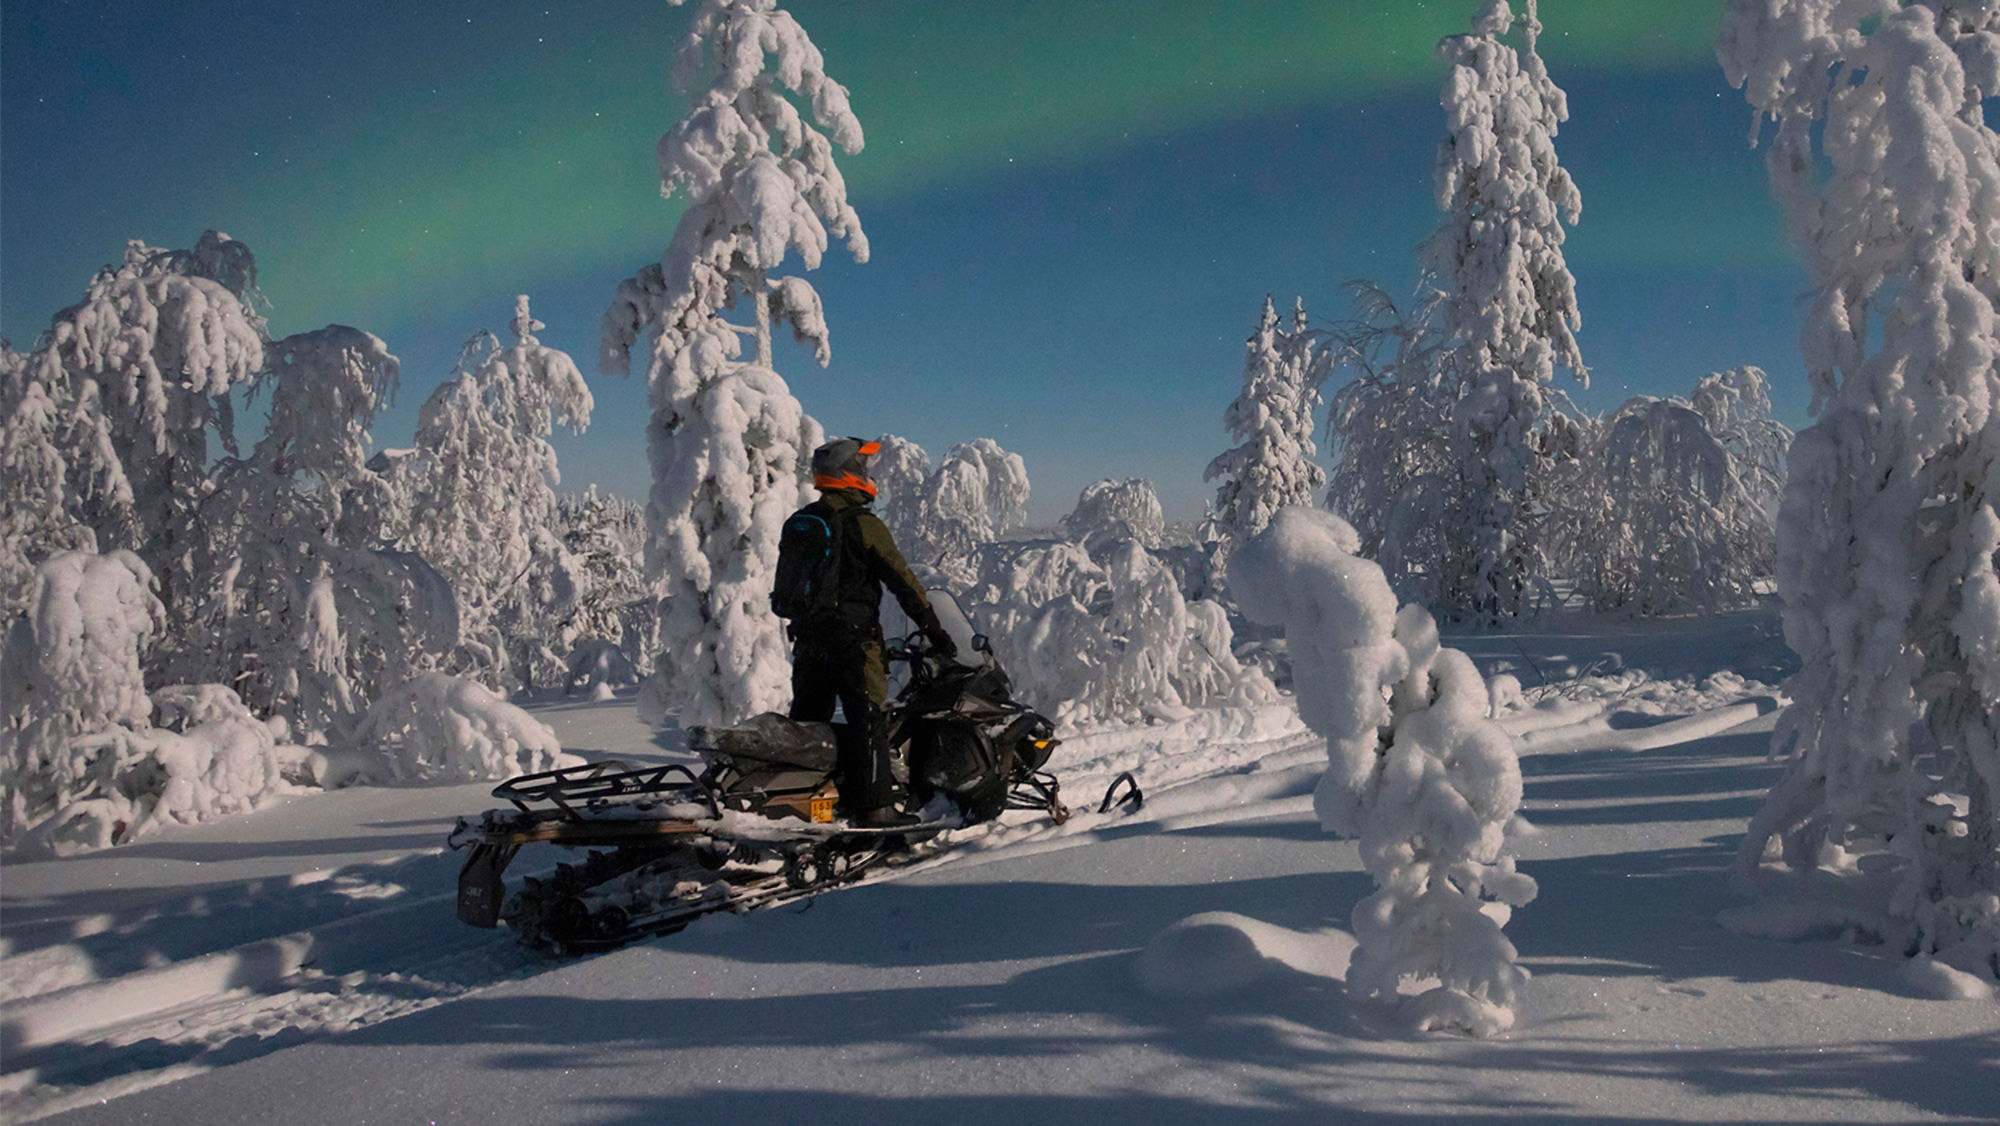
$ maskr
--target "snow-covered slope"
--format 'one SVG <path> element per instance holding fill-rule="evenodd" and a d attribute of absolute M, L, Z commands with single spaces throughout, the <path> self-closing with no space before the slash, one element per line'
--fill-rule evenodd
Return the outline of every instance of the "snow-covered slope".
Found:
<path fill-rule="evenodd" d="M 1150 801 L 1137 816 L 1081 814 L 1062 829 L 1024 821 L 973 834 L 958 851 L 887 879 L 575 962 L 543 963 L 451 917 L 456 856 L 437 853 L 451 815 L 485 807 L 482 787 L 344 791 L 82 858 L 5 867 L 3 1117 L 71 1122 L 884 1122 L 1437 1120 L 1973 1121 L 2000 1117 L 2000 1005 L 1926 1000 L 1901 974 L 1901 959 L 1824 934 L 1781 943 L 1735 935 L 1720 925 L 1733 846 L 1778 768 L 1764 759 L 1770 717 L 1652 749 L 1525 749 L 1525 825 L 1512 846 L 1542 893 L 1507 929 L 1533 976 L 1515 1029 L 1489 1041 L 1391 1036 L 1344 998 L 1347 910 L 1372 889 L 1351 845 L 1318 831 L 1309 799 L 1325 753 L 1284 711 L 1095 733 L 1066 742 L 1057 760 L 1075 805 L 1117 770 L 1139 767 Z M 1701 671 L 1766 672 L 1769 614 L 1659 630 L 1623 647 L 1625 671 L 1579 677 L 1617 638 L 1594 628 L 1454 639 L 1489 666 L 1526 655 L 1568 694 L 1560 720 L 1617 734 L 1765 691 Z M 573 752 L 651 760 L 678 753 L 672 731 L 655 739 L 620 701 L 539 709 Z M 1645 681 L 1633 669 L 1671 671 L 1678 684 Z"/>

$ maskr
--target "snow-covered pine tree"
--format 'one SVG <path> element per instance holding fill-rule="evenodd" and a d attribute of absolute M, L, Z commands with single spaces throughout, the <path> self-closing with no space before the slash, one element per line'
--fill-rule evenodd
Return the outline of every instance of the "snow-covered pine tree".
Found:
<path fill-rule="evenodd" d="M 1311 503 L 1325 483 L 1325 472 L 1314 460 L 1313 430 L 1320 401 L 1321 354 L 1314 351 L 1301 298 L 1296 301 L 1290 330 L 1283 329 L 1268 294 L 1257 324 L 1247 342 L 1241 391 L 1225 410 L 1224 427 L 1240 444 L 1214 458 L 1204 471 L 1204 480 L 1221 479 L 1213 511 L 1225 554 L 1235 544 L 1261 530 L 1277 510 L 1290 504 Z"/>
<path fill-rule="evenodd" d="M 831 236 L 844 238 L 857 261 L 866 261 L 867 243 L 833 158 L 833 146 L 859 152 L 863 134 L 842 86 L 826 76 L 822 56 L 798 23 L 771 0 L 703 0 L 675 57 L 675 80 L 693 108 L 660 142 L 657 154 L 664 193 L 684 192 L 688 202 L 663 259 L 622 284 L 605 319 L 600 364 L 608 374 L 628 371 L 630 349 L 643 336 L 651 336 L 649 452 L 654 483 L 648 506 L 647 567 L 660 595 L 665 664 L 656 674 L 654 701 L 679 708 L 682 724 L 727 722 L 782 705 L 789 695 L 789 659 L 780 624 L 768 604 L 781 522 L 814 496 L 809 487 L 810 454 L 823 435 L 772 367 L 772 326 L 784 320 L 824 365 L 830 354 L 819 296 L 803 278 L 773 275 L 794 250 L 806 270 L 817 268 Z M 747 300 L 752 324 L 733 324 L 721 314 Z M 739 361 L 744 336 L 753 342 L 752 359 Z M 810 103 L 810 120 L 802 114 L 788 93 Z"/>
<path fill-rule="evenodd" d="M 1580 217 L 1580 194 L 1555 157 L 1554 138 L 1567 113 L 1566 95 L 1552 82 L 1535 48 L 1541 29 L 1532 0 L 1518 21 L 1506 0 L 1482 0 L 1472 34 L 1445 38 L 1438 51 L 1452 68 L 1442 93 L 1449 126 L 1437 157 L 1436 196 L 1447 217 L 1424 246 L 1425 266 L 1443 288 L 1441 315 L 1457 386 L 1455 422 L 1471 531 L 1469 573 L 1445 576 L 1448 607 L 1490 618 L 1518 613 L 1541 568 L 1537 521 L 1538 432 L 1548 408 L 1543 391 L 1559 365 L 1585 383 L 1588 378 L 1572 332 L 1581 325 L 1571 276 L 1563 256 L 1564 224 Z M 1517 27 L 1522 35 L 1518 51 L 1501 38 Z"/>
<path fill-rule="evenodd" d="M 200 507 L 210 488 L 211 431 L 233 453 L 234 443 L 230 390 L 250 380 L 263 367 L 265 323 L 255 310 L 255 262 L 247 246 L 211 230 L 190 250 L 166 251 L 131 241 L 121 263 L 101 269 L 81 301 L 57 314 L 29 366 L 51 398 L 100 416 L 134 503 L 127 509 L 117 486 L 108 482 L 96 494 L 109 502 L 96 510 L 99 548 L 134 546 L 150 566 L 168 615 L 167 643 L 175 644 L 190 637 L 182 593 L 197 583 Z M 117 526 L 136 517 L 133 533 Z M 100 463 L 96 471 L 102 480 L 110 468 Z M 77 419 L 87 432 L 97 422 Z"/>
<path fill-rule="evenodd" d="M 403 542 L 444 574 L 458 597 L 461 647 L 455 667 L 498 688 L 559 684 L 570 642 L 575 641 L 578 561 L 555 534 L 557 457 L 547 439 L 557 422 L 580 434 L 588 425 L 594 400 L 570 356 L 543 344 L 532 334 L 545 326 L 531 316 L 527 296 L 518 296 L 510 327 L 515 343 L 504 347 L 490 332 L 474 336 L 462 354 L 457 375 L 435 391 L 420 411 L 416 458 L 406 472 L 410 493 Z"/>
<path fill-rule="evenodd" d="M 2000 430 L 2000 140 L 1984 119 L 1983 100 L 2000 93 L 2000 6 L 1945 0 L 1731 0 L 1718 41 L 1718 58 L 1759 115 L 1777 119 L 1767 166 L 1815 285 L 1803 341 L 1817 421 L 1793 443 L 1779 521 L 1777 572 L 1787 639 L 1803 660 L 1774 743 L 1791 761 L 1751 825 L 1738 858 L 1745 875 L 1754 875 L 1774 845 L 1794 873 L 1888 893 L 1876 905 L 1910 929 L 1883 937 L 1914 956 L 1934 954 L 1990 981 L 2000 980 L 2000 766 L 1992 719 L 2000 707 L 2000 483 L 1991 470 Z"/>

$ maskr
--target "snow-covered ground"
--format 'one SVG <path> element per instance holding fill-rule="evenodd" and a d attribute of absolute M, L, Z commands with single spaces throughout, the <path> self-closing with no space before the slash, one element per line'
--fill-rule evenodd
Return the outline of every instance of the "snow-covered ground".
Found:
<path fill-rule="evenodd" d="M 1309 799 L 1325 753 L 1287 707 L 1250 715 L 1204 712 L 1177 724 L 1100 731 L 1067 741 L 1055 762 L 1077 807 L 1119 770 L 1136 769 L 1150 798 L 1138 815 L 1081 813 L 1062 829 L 1027 819 L 972 833 L 952 853 L 860 886 L 585 959 L 545 962 L 452 917 L 457 857 L 441 849 L 452 816 L 487 807 L 486 785 L 338 791 L 78 858 L 7 864 L 0 902 L 0 1119 L 75 1122 L 884 1122 L 1436 1120 L 2000 1121 L 2000 1004 L 1923 999 L 1896 957 L 1828 935 L 1787 943 L 1737 936 L 1720 925 L 1734 845 L 1778 769 L 1764 755 L 1786 657 L 1771 612 L 1641 625 L 1560 617 L 1539 629 L 1455 638 L 1489 672 L 1510 671 L 1543 707 L 1508 721 L 1522 738 L 1528 822 L 1512 846 L 1542 891 L 1507 927 L 1533 977 L 1514 1030 L 1489 1040 L 1392 1035 L 1343 995 L 1349 910 L 1372 889 L 1351 844 L 1318 831 Z M 536 708 L 574 753 L 649 762 L 681 754 L 678 733 L 642 729 L 628 700 Z M 525 853 L 511 877 L 558 859 Z"/>

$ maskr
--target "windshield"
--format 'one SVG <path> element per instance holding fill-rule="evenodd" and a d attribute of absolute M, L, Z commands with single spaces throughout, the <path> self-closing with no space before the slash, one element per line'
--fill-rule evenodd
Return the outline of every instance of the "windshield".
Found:
<path fill-rule="evenodd" d="M 972 640 L 978 631 L 953 594 L 943 589 L 929 589 L 926 593 L 943 629 L 951 636 L 956 647 L 958 663 L 971 668 L 983 667 L 992 661 L 989 654 L 973 650 Z M 912 625 L 891 598 L 884 598 L 885 632 L 893 636 L 899 632 L 904 635 L 914 632 Z"/>

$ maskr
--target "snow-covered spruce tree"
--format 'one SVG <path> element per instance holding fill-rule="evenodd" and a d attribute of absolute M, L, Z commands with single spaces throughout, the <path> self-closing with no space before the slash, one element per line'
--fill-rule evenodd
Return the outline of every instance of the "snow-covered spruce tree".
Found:
<path fill-rule="evenodd" d="M 622 284 L 605 319 L 600 361 L 607 373 L 624 373 L 635 341 L 651 337 L 648 445 L 654 482 L 648 506 L 647 568 L 662 599 L 663 666 L 655 673 L 653 701 L 678 708 L 684 725 L 726 722 L 782 705 L 789 695 L 789 660 L 780 624 L 768 604 L 780 525 L 814 495 L 809 487 L 810 454 L 823 435 L 770 365 L 773 323 L 789 320 L 798 341 L 812 344 L 821 365 L 830 355 L 819 296 L 804 279 L 772 274 L 794 250 L 807 270 L 817 268 L 831 237 L 843 237 L 857 261 L 866 261 L 867 243 L 833 158 L 833 145 L 859 152 L 863 134 L 842 86 L 825 75 L 822 56 L 796 21 L 771 0 L 703 0 L 675 59 L 675 79 L 693 109 L 662 139 L 657 153 L 664 192 L 685 192 L 688 203 L 663 259 Z M 741 326 L 722 317 L 742 299 L 753 321 Z M 739 361 L 743 336 L 754 343 L 750 361 Z M 787 93 L 810 102 L 810 121 Z"/>
<path fill-rule="evenodd" d="M 95 526 L 100 548 L 134 546 L 156 576 L 169 621 L 167 648 L 190 636 L 180 594 L 196 583 L 199 507 L 209 491 L 210 433 L 234 451 L 230 390 L 249 381 L 264 364 L 264 323 L 255 310 L 255 262 L 247 246 L 209 230 L 192 250 L 168 251 L 130 242 L 122 262 L 99 271 L 80 302 L 57 314 L 29 366 L 52 399 L 99 411 L 133 501 L 127 510 L 115 486 L 97 494 L 110 502 L 96 514 L 112 526 Z M 129 517 L 137 519 L 131 534 L 117 526 Z"/>
<path fill-rule="evenodd" d="M 1759 115 L 1777 119 L 1767 167 L 1816 285 L 1803 340 L 1817 421 L 1794 441 L 1779 519 L 1777 574 L 1787 640 L 1803 660 L 1773 746 L 1791 759 L 1744 839 L 1739 861 L 1752 876 L 1774 846 L 1791 870 L 1870 893 L 1907 932 L 1882 936 L 1913 955 L 1931 955 L 2000 982 L 2000 764 L 1992 720 L 2000 703 L 2000 514 L 1994 455 L 2000 448 L 2000 141 L 1984 120 L 1982 99 L 2000 93 L 2000 6 L 1939 0 L 1731 0 L 1723 21 L 1717 56 Z"/>
<path fill-rule="evenodd" d="M 1414 604 L 1399 611 L 1381 569 L 1355 554 L 1359 537 L 1341 519 L 1321 510 L 1291 506 L 1233 556 L 1240 606 L 1253 620 L 1285 627 L 1302 719 L 1327 740 L 1329 768 L 1314 792 L 1315 811 L 1326 830 L 1359 838 L 1360 854 L 1378 889 L 1352 913 L 1357 941 L 1347 978 L 1350 995 L 1390 1005 L 1412 1028 L 1489 1035 L 1512 1026 L 1518 990 L 1529 977 L 1501 928 L 1510 910 L 1534 899 L 1536 883 L 1517 871 L 1504 836 L 1522 797 L 1522 783 L 1512 738 L 1488 719 L 1489 689 L 1467 656 L 1441 646 L 1430 614 Z M 1399 986 L 1429 978 L 1438 983 L 1423 993 L 1405 997 Z"/>
<path fill-rule="evenodd" d="M 1268 294 L 1257 325 L 1247 342 L 1241 392 L 1225 411 L 1224 426 L 1240 444 L 1214 458 L 1204 471 L 1204 480 L 1220 479 L 1213 511 L 1224 554 L 1242 539 L 1261 531 L 1278 509 L 1294 504 L 1311 503 L 1325 483 L 1325 471 L 1314 461 L 1313 432 L 1320 399 L 1319 384 L 1324 374 L 1307 328 L 1302 299 L 1296 302 L 1290 331 L 1283 329 Z"/>
<path fill-rule="evenodd" d="M 1417 300 L 1406 309 L 1374 282 L 1358 281 L 1353 284 L 1354 314 L 1328 332 L 1328 363 L 1353 375 L 1332 397 L 1328 420 L 1333 460 L 1325 504 L 1348 521 L 1360 537 L 1362 555 L 1377 561 L 1402 599 L 1430 606 L 1446 606 L 1445 576 L 1469 574 L 1469 541 L 1460 518 L 1469 508 L 1453 419 L 1458 390 L 1452 350 L 1439 325 L 1440 291 L 1420 282 Z"/>
<path fill-rule="evenodd" d="M 1773 574 L 1776 492 L 1783 479 L 1781 459 L 1790 431 L 1770 418 L 1760 370 L 1745 368 L 1705 378 L 1695 391 L 1706 410 L 1684 400 L 1638 396 L 1597 427 L 1582 460 L 1587 467 L 1576 488 L 1566 490 L 1551 518 L 1550 546 L 1593 609 L 1653 614 L 1709 611 L 1750 601 L 1756 582 Z"/>
<path fill-rule="evenodd" d="M 545 326 L 531 317 L 527 296 L 518 296 L 510 328 L 515 343 L 504 347 L 490 332 L 474 336 L 462 354 L 457 375 L 435 391 L 420 411 L 415 458 L 407 468 L 407 526 L 401 541 L 446 575 L 457 597 L 460 645 L 452 668 L 499 688 L 559 684 L 570 643 L 575 641 L 579 562 L 555 534 L 557 458 L 547 439 L 557 422 L 580 434 L 588 425 L 594 400 L 569 355 L 541 344 L 533 333 Z"/>
<path fill-rule="evenodd" d="M 1566 97 L 1550 78 L 1535 48 L 1541 29 L 1532 0 L 1518 21 L 1506 0 L 1483 0 L 1471 34 L 1447 37 L 1438 50 L 1452 68 L 1442 94 L 1449 130 L 1438 151 L 1436 191 L 1446 219 L 1424 246 L 1425 267 L 1443 289 L 1440 310 L 1457 388 L 1454 416 L 1470 533 L 1467 573 L 1444 576 L 1446 607 L 1490 618 L 1518 613 L 1542 569 L 1537 521 L 1538 432 L 1548 408 L 1544 393 L 1558 365 L 1588 381 L 1573 333 L 1580 324 L 1572 278 L 1563 258 L 1564 221 L 1574 224 L 1580 216 L 1580 195 L 1554 154 L 1554 136 L 1567 115 Z M 1501 38 L 1517 27 L 1522 35 L 1519 51 Z"/>

